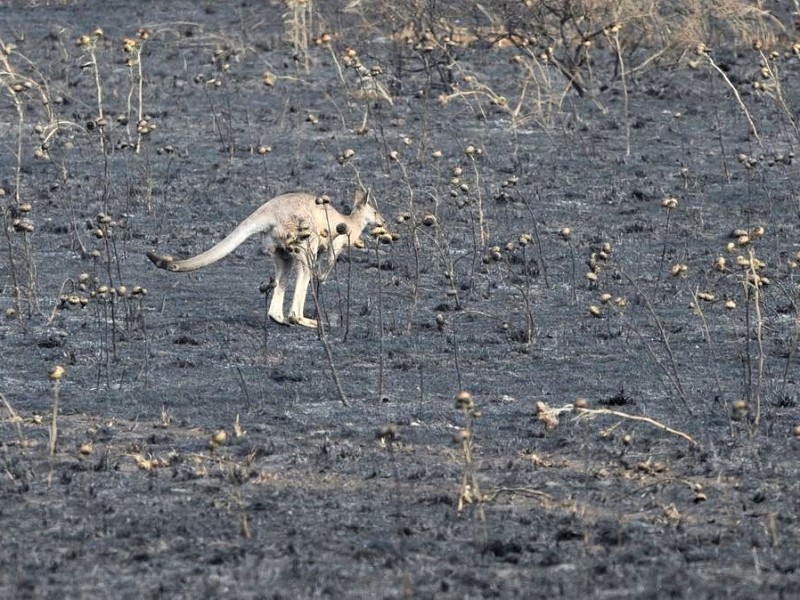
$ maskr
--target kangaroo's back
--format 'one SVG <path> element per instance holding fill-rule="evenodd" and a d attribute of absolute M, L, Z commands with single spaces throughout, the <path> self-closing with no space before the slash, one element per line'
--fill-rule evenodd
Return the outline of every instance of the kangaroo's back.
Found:
<path fill-rule="evenodd" d="M 285 240 L 295 238 L 299 228 L 314 226 L 317 230 L 323 217 L 316 209 L 315 196 L 305 193 L 291 193 L 278 196 L 266 202 L 245 219 L 227 236 L 217 244 L 199 255 L 183 260 L 176 261 L 171 257 L 148 252 L 147 256 L 156 266 L 170 271 L 183 272 L 190 271 L 205 267 L 218 261 L 228 255 L 250 237 L 258 233 L 264 234 L 268 240 L 268 245 L 272 248 L 285 244 Z"/>
<path fill-rule="evenodd" d="M 276 225 L 274 232 L 278 236 L 282 233 L 288 233 L 300 226 L 308 227 L 324 225 L 324 218 L 325 212 L 322 206 L 321 198 L 305 193 L 290 193 L 278 196 L 265 203 L 259 210 L 269 215 Z"/>

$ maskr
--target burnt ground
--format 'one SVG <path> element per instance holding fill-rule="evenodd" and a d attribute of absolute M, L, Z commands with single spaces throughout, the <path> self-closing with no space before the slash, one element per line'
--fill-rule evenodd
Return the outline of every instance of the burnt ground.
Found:
<path fill-rule="evenodd" d="M 785 104 L 752 88 L 761 57 L 749 48 L 715 55 L 753 118 L 757 138 L 727 83 L 710 67 L 663 63 L 629 76 L 627 101 L 608 54 L 598 50 L 597 86 L 580 98 L 547 66 L 529 84 L 518 118 L 488 101 L 488 87 L 516 107 L 525 77 L 510 59 L 517 51 L 480 45 L 453 49 L 451 70 L 463 93 L 442 103 L 444 64 L 389 38 L 390 31 L 322 3 L 319 20 L 336 33 L 331 48 L 311 47 L 308 72 L 297 65 L 283 40 L 279 5 L 245 2 L 215 10 L 212 3 L 88 3 L 0 7 L 0 40 L 16 45 L 10 63 L 36 84 L 25 91 L 19 202 L 32 204 L 30 214 L 15 210 L 18 112 L 4 88 L 0 166 L 7 218 L 30 218 L 34 231 L 5 236 L 0 264 L 0 307 L 22 312 L 0 321 L 0 443 L 0 596 L 12 598 L 390 597 L 595 597 L 788 598 L 800 595 L 797 408 L 798 292 L 792 263 L 797 253 L 800 175 L 793 157 L 800 62 L 791 56 L 776 58 Z M 318 289 L 325 334 L 267 323 L 260 285 L 272 272 L 253 240 L 216 265 L 184 276 L 156 270 L 144 256 L 151 249 L 186 257 L 210 246 L 268 197 L 296 189 L 327 195 L 344 208 L 360 181 L 372 190 L 397 240 L 352 251 Z M 121 43 L 141 26 L 152 32 L 142 51 L 144 111 L 154 126 L 135 153 L 137 100 Z M 393 104 L 359 98 L 357 74 L 341 64 L 347 46 L 355 48 L 366 67 L 382 66 Z M 96 52 L 107 123 L 101 128 L 88 126 L 99 113 L 89 51 L 74 40 L 102 26 Z M 56 390 L 47 373 L 58 363 L 67 370 L 59 385 L 57 452 L 49 455 L 49 427 Z M 36 125 L 48 124 L 39 89 L 62 124 L 38 160 Z M 455 409 L 454 398 L 459 390 L 470 390 L 478 415 Z M 624 416 L 568 411 L 576 398 Z M 471 462 L 454 439 L 465 427 L 471 435 Z M 559 410 L 557 423 L 537 415 L 537 401 Z M 646 416 L 690 437 L 685 437 L 623 415 Z M 350 406 L 343 407 L 332 376 L 335 370 Z M 103 294 L 102 286 L 123 286 L 126 296 Z M 217 448 L 209 444 L 220 429 L 228 436 Z M 60 306 L 64 294 L 85 307 Z M 739 227 L 751 241 L 729 237 Z"/>

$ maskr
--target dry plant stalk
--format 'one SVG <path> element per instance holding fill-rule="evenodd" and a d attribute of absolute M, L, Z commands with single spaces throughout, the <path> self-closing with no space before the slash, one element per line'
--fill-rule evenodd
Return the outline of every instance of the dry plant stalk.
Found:
<path fill-rule="evenodd" d="M 620 28 L 617 24 L 606 30 L 606 35 L 611 42 L 616 54 L 623 91 L 623 108 L 625 121 L 626 141 L 626 156 L 630 156 L 631 152 L 631 120 L 629 112 L 629 106 L 628 89 L 626 77 L 626 69 L 624 60 L 622 47 L 619 34 Z"/>
<path fill-rule="evenodd" d="M 57 422 L 61 380 L 67 372 L 62 365 L 55 365 L 51 370 L 48 377 L 52 383 L 53 391 L 53 401 L 51 417 L 51 421 L 49 427 L 49 447 L 50 467 L 48 477 L 48 487 L 52 484 L 53 468 L 53 463 L 57 447 L 58 427 Z"/>
<path fill-rule="evenodd" d="M 753 425 L 756 429 L 760 423 L 761 409 L 761 390 L 764 378 L 763 316 L 761 310 L 761 289 L 762 281 L 761 276 L 757 273 L 759 261 L 755 256 L 752 248 L 748 248 L 748 260 L 749 264 L 746 275 L 743 279 L 746 300 L 752 299 L 755 313 L 755 328 L 758 357 L 757 362 L 757 380 L 754 390 L 751 377 L 749 395 L 751 400 L 755 399 L 756 410 L 753 421 Z M 749 369 L 751 358 L 748 351 L 747 361 Z M 749 330 L 747 334 L 749 340 Z"/>
<path fill-rule="evenodd" d="M 703 43 L 697 46 L 697 54 L 720 75 L 723 80 L 730 89 L 747 120 L 751 131 L 756 141 L 760 147 L 764 147 L 756 126 L 750 113 L 747 107 L 737 89 L 723 69 L 719 67 L 709 54 L 707 49 Z"/>
<path fill-rule="evenodd" d="M 484 497 L 480 490 L 477 475 L 477 470 L 473 453 L 473 429 L 474 419 L 482 415 L 476 408 L 470 393 L 466 391 L 461 391 L 456 395 L 455 408 L 463 412 L 466 420 L 465 427 L 458 430 L 452 439 L 460 448 L 464 464 L 464 468 L 457 505 L 458 514 L 462 513 L 466 505 L 476 504 L 478 520 L 484 525 L 484 538 L 488 535 L 485 529 L 486 519 L 484 508 Z"/>
<path fill-rule="evenodd" d="M 634 287 L 644 303 L 648 313 L 659 334 L 659 340 L 663 346 L 669 362 L 666 364 L 657 356 L 648 339 L 639 328 L 633 327 L 633 330 L 642 342 L 649 355 L 666 376 L 678 394 L 682 403 L 691 416 L 693 413 L 683 388 L 676 358 L 669 341 L 669 336 L 661 319 L 655 309 L 650 298 L 641 288 L 638 283 L 625 272 L 621 272 L 622 276 Z"/>
<path fill-rule="evenodd" d="M 478 223 L 481 249 L 486 248 L 489 237 L 488 227 L 485 216 L 483 206 L 480 176 L 480 172 L 476 160 L 476 156 L 483 154 L 472 145 L 468 145 L 465 149 L 465 153 L 470 161 L 473 168 L 475 191 L 476 195 Z"/>
<path fill-rule="evenodd" d="M 135 92 L 137 96 L 136 124 L 137 132 L 137 139 L 135 145 L 135 153 L 140 153 L 143 135 L 147 131 L 145 127 L 145 117 L 143 105 L 143 75 L 142 54 L 143 46 L 150 36 L 149 31 L 143 28 L 137 32 L 137 38 L 124 38 L 123 43 L 123 50 L 128 56 L 125 63 L 129 70 L 129 77 L 131 85 L 127 98 L 127 118 L 129 123 L 132 110 L 132 98 Z"/>
<path fill-rule="evenodd" d="M 728 407 L 728 403 L 725 397 L 717 365 L 717 360 L 715 347 L 712 340 L 710 328 L 705 313 L 702 308 L 702 303 L 700 297 L 701 292 L 695 289 L 689 291 L 692 297 L 693 314 L 699 318 L 701 323 L 701 328 L 706 345 L 708 355 L 711 359 L 713 366 L 713 374 L 718 397 L 719 401 L 728 417 L 729 426 L 732 437 L 734 434 L 733 424 L 731 418 L 731 413 Z"/>
<path fill-rule="evenodd" d="M 307 72 L 310 66 L 308 51 L 312 37 L 313 0 L 286 0 L 287 11 L 283 15 L 284 28 L 287 41 L 291 45 L 295 62 Z"/>
<path fill-rule="evenodd" d="M 314 276 L 314 281 L 310 287 L 312 297 L 317 315 L 317 329 L 318 337 L 324 349 L 336 391 L 343 406 L 348 407 L 349 405 L 348 399 L 341 382 L 334 358 L 332 349 L 326 333 L 320 300 L 318 290 L 321 277 L 319 270 L 315 265 L 313 270 Z M 307 260 L 312 261 L 313 257 L 309 254 Z"/>
<path fill-rule="evenodd" d="M 26 442 L 23 436 L 20 424 L 22 420 L 18 415 L 4 395 L 0 391 L 0 400 L 5 406 L 9 414 L 10 421 L 14 426 L 16 430 L 20 446 L 25 446 Z"/>
<path fill-rule="evenodd" d="M 559 423 L 558 416 L 563 413 L 574 413 L 579 418 L 592 418 L 598 416 L 613 416 L 623 420 L 628 420 L 645 423 L 670 434 L 675 435 L 684 439 L 694 446 L 699 446 L 698 442 L 688 434 L 673 428 L 650 417 L 639 415 L 635 415 L 611 409 L 592 409 L 574 404 L 570 404 L 557 408 L 550 407 L 542 401 L 536 401 L 536 407 L 537 417 L 539 421 L 543 422 L 548 429 L 555 429 Z"/>
<path fill-rule="evenodd" d="M 649 417 L 638 415 L 634 415 L 610 409 L 600 409 L 576 408 L 575 410 L 579 416 L 588 416 L 609 415 L 617 417 L 621 419 L 646 423 L 654 427 L 676 436 L 680 437 L 684 439 L 694 446 L 699 446 L 698 442 L 688 434 L 664 424 Z"/>
<path fill-rule="evenodd" d="M 104 88 L 102 82 L 99 64 L 97 58 L 97 45 L 99 40 L 104 37 L 104 33 L 101 28 L 97 28 L 90 34 L 85 34 L 79 37 L 76 43 L 88 53 L 88 62 L 84 66 L 90 69 L 92 74 L 95 88 L 97 113 L 93 121 L 93 126 L 99 131 L 99 138 L 100 152 L 104 157 L 106 154 L 106 140 L 105 131 L 106 121 L 104 107 L 104 96 L 103 92 Z"/>
<path fill-rule="evenodd" d="M 18 317 L 22 319 L 22 287 L 26 289 L 28 316 L 32 316 L 39 309 L 36 267 L 29 232 L 33 231 L 33 223 L 26 219 L 15 218 L 22 212 L 28 212 L 32 209 L 30 203 L 23 203 L 21 195 L 22 187 L 23 145 L 27 101 L 25 97 L 28 93 L 38 92 L 41 105 L 44 109 L 50 124 L 55 120 L 52 111 L 46 87 L 35 80 L 19 72 L 10 61 L 11 55 L 25 62 L 38 74 L 38 72 L 25 57 L 16 53 L 12 45 L 6 44 L 0 38 L 0 87 L 4 88 L 12 101 L 17 114 L 13 206 L 0 207 L 3 214 L 3 224 L 15 297 L 15 307 Z M 23 254 L 28 282 L 24 283 L 17 271 L 11 234 L 11 229 L 22 234 Z M 42 144 L 34 153 L 34 157 L 47 158 L 46 146 Z"/>

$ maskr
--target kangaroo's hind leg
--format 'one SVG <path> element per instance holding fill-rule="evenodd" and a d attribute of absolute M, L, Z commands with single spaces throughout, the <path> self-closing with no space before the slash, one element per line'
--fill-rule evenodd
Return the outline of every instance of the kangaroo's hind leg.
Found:
<path fill-rule="evenodd" d="M 310 258 L 315 254 L 310 254 L 306 256 L 298 256 L 296 263 L 297 272 L 296 283 L 293 299 L 289 315 L 289 322 L 311 328 L 317 328 L 318 324 L 316 319 L 307 318 L 303 316 L 305 303 L 308 289 L 312 279 L 312 267 L 310 263 Z"/>
<path fill-rule="evenodd" d="M 284 325 L 290 325 L 285 319 L 283 309 L 287 278 L 292 266 L 294 259 L 289 253 L 282 249 L 276 249 L 273 254 L 273 258 L 275 266 L 275 285 L 268 312 L 269 318 L 276 323 Z"/>

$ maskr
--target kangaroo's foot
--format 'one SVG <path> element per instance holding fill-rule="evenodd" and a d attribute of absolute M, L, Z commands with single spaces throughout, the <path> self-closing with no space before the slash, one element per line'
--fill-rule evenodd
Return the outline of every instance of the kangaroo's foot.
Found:
<path fill-rule="evenodd" d="M 316 319 L 312 319 L 301 316 L 293 315 L 289 315 L 289 321 L 290 323 L 316 329 L 318 327 L 318 323 Z"/>
<path fill-rule="evenodd" d="M 289 326 L 291 324 L 290 323 L 286 321 L 282 315 L 278 315 L 268 314 L 269 319 L 275 323 L 281 325 L 285 326 Z"/>

